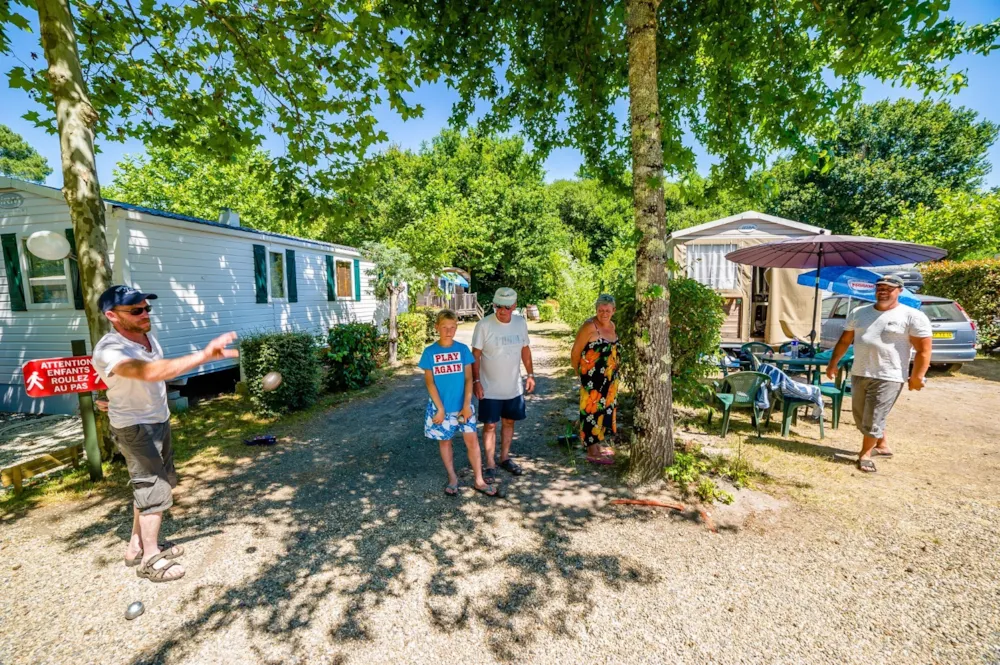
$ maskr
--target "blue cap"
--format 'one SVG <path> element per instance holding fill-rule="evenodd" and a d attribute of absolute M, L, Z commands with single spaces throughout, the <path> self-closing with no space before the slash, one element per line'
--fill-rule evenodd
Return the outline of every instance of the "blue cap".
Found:
<path fill-rule="evenodd" d="M 145 300 L 157 299 L 157 295 L 153 294 L 142 293 L 138 290 L 126 285 L 114 285 L 105 290 L 100 297 L 98 303 L 102 312 L 107 312 L 117 306 L 130 306 L 135 305 Z"/>

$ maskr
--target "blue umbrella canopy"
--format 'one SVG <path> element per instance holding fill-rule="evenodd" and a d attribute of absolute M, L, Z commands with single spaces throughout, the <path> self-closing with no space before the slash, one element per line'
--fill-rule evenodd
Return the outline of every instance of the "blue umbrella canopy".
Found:
<path fill-rule="evenodd" d="M 870 302 L 875 302 L 875 283 L 882 275 L 859 267 L 830 266 L 818 271 L 814 270 L 801 274 L 797 279 L 797 284 L 812 287 L 816 284 L 817 272 L 819 277 L 819 288 L 831 291 L 838 294 L 850 296 L 859 300 Z M 912 292 L 904 288 L 899 298 L 899 303 L 918 309 L 922 303 Z"/>

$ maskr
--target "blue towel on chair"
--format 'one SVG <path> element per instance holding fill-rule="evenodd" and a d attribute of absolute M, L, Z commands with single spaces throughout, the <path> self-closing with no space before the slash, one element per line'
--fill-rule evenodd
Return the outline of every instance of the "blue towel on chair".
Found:
<path fill-rule="evenodd" d="M 821 390 L 816 386 L 795 381 L 788 377 L 783 371 L 772 365 L 762 364 L 758 371 L 765 374 L 770 378 L 773 389 L 780 392 L 782 396 L 797 399 L 809 401 L 814 404 L 813 416 L 822 418 L 823 412 L 823 402 Z M 757 404 L 760 406 L 762 396 L 758 395 Z M 764 403 L 768 400 L 764 395 Z"/>

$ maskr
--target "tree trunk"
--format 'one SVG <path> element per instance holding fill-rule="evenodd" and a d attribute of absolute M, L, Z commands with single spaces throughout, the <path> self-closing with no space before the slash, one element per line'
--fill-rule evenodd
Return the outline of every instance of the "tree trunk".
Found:
<path fill-rule="evenodd" d="M 109 322 L 98 307 L 98 297 L 111 283 L 112 278 L 107 248 L 105 215 L 96 171 L 93 128 L 98 118 L 96 110 L 91 105 L 83 76 L 78 53 L 72 16 L 68 0 L 37 0 L 42 47 L 48 64 L 47 77 L 53 96 L 60 140 L 64 195 L 69 207 L 76 243 L 76 249 L 91 347 L 111 328 Z M 103 457 L 109 459 L 114 449 L 110 441 L 107 415 L 98 411 L 98 422 Z"/>
<path fill-rule="evenodd" d="M 626 0 L 629 63 L 630 112 L 635 224 L 641 235 L 636 256 L 636 298 L 637 302 L 636 341 L 638 365 L 635 429 L 636 438 L 632 451 L 629 481 L 636 483 L 647 482 L 663 476 L 663 468 L 673 463 L 673 434 L 671 376 L 672 363 L 669 342 L 669 296 L 666 267 L 666 237 L 663 180 L 663 161 L 657 79 L 656 30 L 656 12 L 659 0 Z"/>
<path fill-rule="evenodd" d="M 389 365 L 396 365 L 398 361 L 397 358 L 398 333 L 397 324 L 398 300 L 398 290 L 394 287 L 389 287 L 389 294 L 388 338 L 389 342 L 388 348 Z"/>

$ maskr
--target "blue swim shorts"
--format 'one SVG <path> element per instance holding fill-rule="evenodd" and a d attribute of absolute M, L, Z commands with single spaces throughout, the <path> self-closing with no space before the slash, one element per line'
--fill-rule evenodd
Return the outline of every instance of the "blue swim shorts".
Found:
<path fill-rule="evenodd" d="M 475 415 L 475 408 L 471 407 L 473 411 L 471 418 L 463 424 L 458 421 L 459 412 L 447 413 L 443 422 L 439 424 L 433 423 L 433 417 L 437 410 L 432 400 L 428 400 L 427 406 L 425 410 L 425 418 L 424 431 L 427 438 L 440 441 L 451 440 L 457 433 L 475 433 L 477 421 Z"/>

